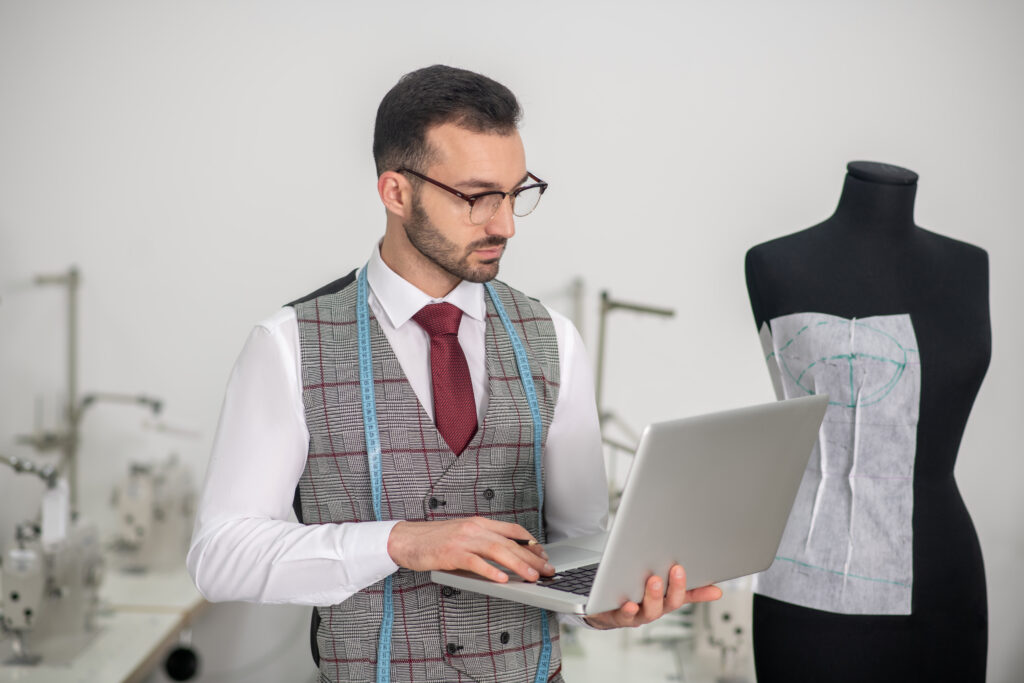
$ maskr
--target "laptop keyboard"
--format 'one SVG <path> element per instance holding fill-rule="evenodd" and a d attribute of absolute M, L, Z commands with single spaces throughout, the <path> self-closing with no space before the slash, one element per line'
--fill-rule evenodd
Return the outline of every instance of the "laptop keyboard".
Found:
<path fill-rule="evenodd" d="M 537 585 L 579 595 L 589 595 L 598 566 L 597 563 L 585 566 L 560 572 L 550 577 L 544 577 L 537 581 Z"/>

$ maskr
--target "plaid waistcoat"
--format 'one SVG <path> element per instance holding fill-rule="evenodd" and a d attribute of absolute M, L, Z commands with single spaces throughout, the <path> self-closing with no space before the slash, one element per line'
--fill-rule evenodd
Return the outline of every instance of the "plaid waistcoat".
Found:
<path fill-rule="evenodd" d="M 533 425 L 511 344 L 487 294 L 486 359 L 490 395 L 487 412 L 472 440 L 460 456 L 454 455 L 421 405 L 371 310 L 370 331 L 376 404 L 382 451 L 382 515 L 385 519 L 440 520 L 482 516 L 521 524 L 542 542 L 533 451 Z M 295 304 L 299 328 L 304 405 L 310 443 L 306 466 L 299 483 L 296 508 L 306 524 L 370 521 L 374 519 L 360 395 L 356 315 L 356 285 L 351 275 Z M 540 609 L 431 583 L 429 573 L 399 569 L 393 576 L 394 623 L 391 644 L 391 681 L 445 683 L 450 681 L 533 682 L 542 646 Z M 339 604 L 317 608 L 314 621 L 321 682 L 374 681 L 385 582 L 379 581 Z M 495 288 L 526 349 L 538 397 L 544 442 L 555 408 L 559 384 L 557 341 L 553 325 L 543 305 L 496 281 Z M 548 680 L 562 681 L 557 620 L 548 614 L 552 648 Z"/>

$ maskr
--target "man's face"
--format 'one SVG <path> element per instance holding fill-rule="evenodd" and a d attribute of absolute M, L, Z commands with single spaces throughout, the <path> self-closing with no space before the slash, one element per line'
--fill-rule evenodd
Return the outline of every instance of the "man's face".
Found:
<path fill-rule="evenodd" d="M 504 201 L 492 219 L 481 225 L 474 225 L 470 220 L 469 205 L 463 200 L 425 181 L 421 181 L 413 197 L 409 217 L 403 226 L 410 242 L 424 257 L 455 277 L 473 282 L 486 282 L 496 277 L 506 242 L 515 232 L 513 215 L 508 201 Z M 518 131 L 508 135 L 472 132 L 452 124 L 443 124 L 429 130 L 427 140 L 437 157 L 428 169 L 418 169 L 426 175 L 465 194 L 472 194 L 492 190 L 512 191 L 526 179 L 525 152 Z"/>

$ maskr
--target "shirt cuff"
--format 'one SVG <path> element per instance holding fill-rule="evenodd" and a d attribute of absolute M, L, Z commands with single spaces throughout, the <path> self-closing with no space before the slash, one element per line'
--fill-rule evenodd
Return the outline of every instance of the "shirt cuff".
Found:
<path fill-rule="evenodd" d="M 568 626 L 577 627 L 590 630 L 599 630 L 585 621 L 584 617 L 579 615 L 568 613 L 557 613 L 556 617 L 559 623 L 564 626 Z"/>
<path fill-rule="evenodd" d="M 387 550 L 388 540 L 392 529 L 400 520 L 389 520 L 343 524 L 339 527 L 342 531 L 339 552 L 340 557 L 360 557 L 360 562 L 346 563 L 349 583 L 363 587 L 368 586 L 396 572 L 399 567 L 392 559 Z"/>

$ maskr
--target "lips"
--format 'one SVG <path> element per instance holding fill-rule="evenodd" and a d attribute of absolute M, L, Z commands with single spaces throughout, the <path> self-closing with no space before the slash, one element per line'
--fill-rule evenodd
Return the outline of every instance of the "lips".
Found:
<path fill-rule="evenodd" d="M 503 247 L 487 247 L 489 248 L 478 249 L 473 252 L 483 259 L 492 259 L 499 258 L 503 251 Z"/>

